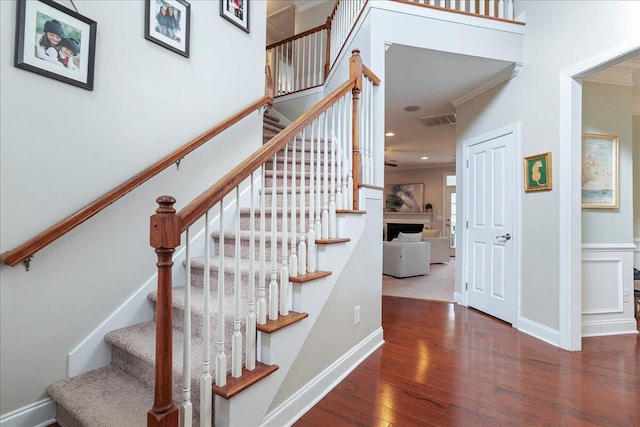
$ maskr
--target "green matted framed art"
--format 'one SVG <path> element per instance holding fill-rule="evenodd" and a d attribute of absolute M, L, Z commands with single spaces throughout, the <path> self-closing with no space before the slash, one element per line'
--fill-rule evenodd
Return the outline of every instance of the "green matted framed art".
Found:
<path fill-rule="evenodd" d="M 525 192 L 544 191 L 552 190 L 552 165 L 551 152 L 544 153 L 530 156 L 524 158 L 524 174 Z"/>

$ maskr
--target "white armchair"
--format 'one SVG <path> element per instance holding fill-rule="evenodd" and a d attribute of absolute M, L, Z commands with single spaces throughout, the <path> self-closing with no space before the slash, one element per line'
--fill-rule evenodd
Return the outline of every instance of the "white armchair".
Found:
<path fill-rule="evenodd" d="M 383 242 L 383 274 L 401 278 L 428 274 L 430 271 L 430 255 L 431 245 L 427 242 L 404 243 L 396 242 Z"/>
<path fill-rule="evenodd" d="M 448 263 L 450 260 L 449 237 L 422 237 L 422 242 L 429 242 L 431 245 L 430 263 Z"/>

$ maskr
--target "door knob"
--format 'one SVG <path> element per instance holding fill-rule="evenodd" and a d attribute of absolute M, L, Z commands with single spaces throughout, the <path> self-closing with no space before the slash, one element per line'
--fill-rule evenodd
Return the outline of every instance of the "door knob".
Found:
<path fill-rule="evenodd" d="M 511 236 L 508 232 L 507 234 L 496 236 L 496 239 L 502 238 L 500 239 L 510 240 L 511 238 Z"/>

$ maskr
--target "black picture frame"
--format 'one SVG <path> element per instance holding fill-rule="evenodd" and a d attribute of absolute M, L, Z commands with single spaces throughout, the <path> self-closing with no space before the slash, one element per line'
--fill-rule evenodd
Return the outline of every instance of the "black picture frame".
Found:
<path fill-rule="evenodd" d="M 97 26 L 96 22 L 51 0 L 40 0 L 34 1 L 18 0 L 17 9 L 14 66 L 91 91 L 94 85 L 95 53 Z"/>
<path fill-rule="evenodd" d="M 247 33 L 250 33 L 249 26 L 250 8 L 249 10 L 250 0 L 220 0 L 220 14 L 222 17 Z"/>
<path fill-rule="evenodd" d="M 176 53 L 188 58 L 190 54 L 190 34 L 191 4 L 184 0 L 145 0 L 145 38 Z"/>

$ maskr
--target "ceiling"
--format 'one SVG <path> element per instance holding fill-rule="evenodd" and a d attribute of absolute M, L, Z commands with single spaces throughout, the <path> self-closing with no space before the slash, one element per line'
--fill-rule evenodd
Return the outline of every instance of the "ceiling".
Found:
<path fill-rule="evenodd" d="M 501 71 L 513 65 L 509 62 L 449 53 L 394 44 L 389 47 L 386 53 L 385 88 L 385 132 L 393 132 L 396 136 L 387 136 L 385 146 L 385 160 L 404 168 L 445 165 L 455 163 L 455 125 L 446 124 L 429 128 L 418 119 L 422 117 L 456 112 L 452 102 L 484 84 Z M 417 111 L 404 111 L 407 106 L 420 107 Z"/>

